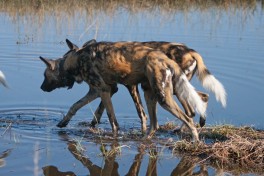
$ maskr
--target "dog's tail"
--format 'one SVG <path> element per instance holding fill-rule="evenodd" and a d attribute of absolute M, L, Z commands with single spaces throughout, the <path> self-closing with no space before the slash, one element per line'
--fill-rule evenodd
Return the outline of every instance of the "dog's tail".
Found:
<path fill-rule="evenodd" d="M 224 87 L 221 83 L 221 82 L 216 79 L 209 71 L 206 67 L 201 56 L 201 55 L 196 52 L 191 52 L 192 57 L 196 60 L 197 64 L 197 71 L 196 71 L 198 78 L 202 84 L 202 85 L 205 89 L 214 93 L 217 101 L 221 103 L 223 107 L 226 107 L 226 95 L 227 95 Z"/>
<path fill-rule="evenodd" d="M 198 114 L 199 113 L 204 119 L 205 122 L 206 112 L 206 108 L 207 106 L 205 102 L 203 101 L 195 90 L 195 88 L 191 85 L 186 76 L 180 69 L 180 73 L 177 77 L 179 78 L 175 81 L 175 84 L 174 91 L 176 91 L 179 97 L 187 101 L 195 110 Z"/>
<path fill-rule="evenodd" d="M 0 83 L 4 85 L 2 86 L 8 87 L 6 81 L 5 76 L 1 70 L 0 71 Z"/>

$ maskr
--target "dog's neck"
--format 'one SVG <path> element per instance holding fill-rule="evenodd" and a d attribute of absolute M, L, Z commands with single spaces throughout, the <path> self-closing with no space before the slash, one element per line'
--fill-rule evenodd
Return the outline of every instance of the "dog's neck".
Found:
<path fill-rule="evenodd" d="M 73 80 L 79 84 L 83 81 L 83 79 L 81 75 L 79 64 L 79 58 L 75 61 L 71 61 L 70 63 L 65 60 L 64 61 L 61 66 L 62 70 L 64 71 L 67 76 L 67 77 L 69 80 Z"/>
<path fill-rule="evenodd" d="M 84 80 L 81 68 L 85 67 L 83 65 L 84 63 L 92 64 L 93 60 L 97 58 L 96 53 L 100 52 L 104 50 L 108 43 L 96 43 L 88 46 L 84 49 L 78 55 L 78 57 L 71 58 L 64 60 L 61 66 L 63 69 L 63 71 L 67 73 L 69 79 L 71 79 L 73 78 L 75 82 L 79 83 L 79 84 L 83 82 Z M 84 71 L 87 72 L 87 70 Z"/>

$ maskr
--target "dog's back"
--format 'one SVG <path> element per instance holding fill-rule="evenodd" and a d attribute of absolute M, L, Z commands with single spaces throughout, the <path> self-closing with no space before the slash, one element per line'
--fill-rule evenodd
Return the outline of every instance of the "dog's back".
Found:
<path fill-rule="evenodd" d="M 105 83 L 110 84 L 120 83 L 126 85 L 135 85 L 140 83 L 144 80 L 145 74 L 146 56 L 150 51 L 154 50 L 150 48 L 145 46 L 134 46 L 133 43 L 128 42 L 124 45 L 116 47 L 119 43 L 103 42 L 99 42 L 89 46 L 89 52 L 88 49 L 84 49 L 83 55 L 89 55 L 90 59 L 86 59 L 89 57 L 84 57 L 80 62 L 88 68 L 96 72 L 101 76 Z M 90 73 L 85 71 L 84 72 L 84 77 L 88 79 Z M 87 52 L 94 53 L 92 56 Z"/>
<path fill-rule="evenodd" d="M 154 49 L 147 46 L 134 44 L 136 42 L 128 42 L 120 43 L 118 42 L 111 45 L 111 47 L 107 47 L 99 52 L 104 54 L 96 54 L 97 58 L 92 61 L 96 64 L 92 66 L 96 69 L 99 68 L 100 75 L 104 81 L 108 84 L 114 83 L 118 83 L 132 86 L 141 83 L 145 85 L 149 85 L 151 88 L 153 93 L 161 104 L 163 104 L 163 101 L 167 101 L 168 94 L 172 95 L 175 91 L 181 98 L 187 100 L 196 111 L 203 116 L 205 116 L 206 109 L 206 105 L 200 98 L 196 92 L 194 88 L 189 82 L 186 76 L 178 64 L 173 60 L 168 58 L 166 54 L 159 50 Z M 101 61 L 101 60 L 103 60 L 103 66 Z M 118 44 L 118 47 L 114 46 Z"/>
<path fill-rule="evenodd" d="M 99 52 L 105 53 L 104 58 L 99 58 L 99 59 L 104 59 L 105 66 L 101 67 L 100 73 L 106 81 L 113 81 L 113 76 L 115 76 L 117 82 L 126 85 L 135 85 L 141 83 L 150 85 L 156 95 L 160 95 L 158 99 L 163 99 L 168 95 L 164 95 L 165 85 L 171 84 L 171 91 L 173 91 L 168 93 L 178 92 L 178 95 L 185 99 L 195 108 L 197 112 L 203 116 L 205 116 L 206 106 L 204 102 L 203 103 L 193 87 L 188 81 L 186 76 L 178 64 L 173 60 L 168 58 L 166 54 L 160 50 L 158 50 L 142 45 L 138 44 L 135 42 L 119 42 L 111 44 L 113 45 Z M 101 74 L 105 71 L 104 75 Z"/>

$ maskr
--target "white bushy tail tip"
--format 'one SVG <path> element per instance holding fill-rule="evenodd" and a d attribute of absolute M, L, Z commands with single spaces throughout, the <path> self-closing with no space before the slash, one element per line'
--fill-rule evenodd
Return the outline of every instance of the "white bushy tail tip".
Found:
<path fill-rule="evenodd" d="M 204 117 L 206 116 L 206 110 L 207 106 L 205 102 L 203 102 L 201 98 L 195 90 L 195 89 L 190 83 L 185 75 L 183 75 L 185 74 L 181 75 L 179 80 L 177 84 L 177 90 L 179 91 L 180 95 L 183 99 L 187 100 L 188 103 L 194 108 L 197 113 Z"/>
<path fill-rule="evenodd" d="M 226 99 L 227 95 L 224 87 L 213 75 L 207 75 L 204 79 L 202 83 L 204 88 L 214 93 L 217 101 L 221 103 L 223 107 L 226 107 Z"/>

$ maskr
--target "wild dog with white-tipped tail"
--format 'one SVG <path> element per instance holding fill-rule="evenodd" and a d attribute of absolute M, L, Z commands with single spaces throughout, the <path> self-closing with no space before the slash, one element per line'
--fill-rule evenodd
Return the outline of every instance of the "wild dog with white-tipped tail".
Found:
<path fill-rule="evenodd" d="M 113 93 L 112 89 L 117 83 L 129 86 L 135 86 L 141 83 L 143 88 L 148 110 L 150 115 L 150 119 L 156 118 L 156 112 L 152 111 L 154 110 L 157 102 L 165 109 L 185 123 L 192 133 L 194 142 L 199 140 L 196 127 L 187 115 L 183 113 L 176 103 L 173 98 L 173 94 L 177 94 L 181 98 L 185 100 L 204 117 L 205 115 L 206 105 L 189 82 L 181 68 L 173 61 L 168 58 L 164 53 L 145 46 L 136 46 L 132 43 L 120 48 L 116 47 L 114 43 L 110 42 L 97 42 L 89 45 L 85 45 L 80 49 L 68 40 L 66 41 L 70 49 L 62 58 L 55 60 L 40 58 L 47 66 L 44 74 L 45 79 L 41 87 L 43 91 L 51 91 L 60 87 L 71 87 L 76 82 L 80 83 L 84 81 L 89 85 L 90 89 L 86 95 L 72 106 L 65 117 L 60 122 L 57 126 L 62 127 L 66 126 L 75 113 L 82 107 L 97 98 L 100 97 L 107 112 L 112 129 L 115 135 L 119 127 L 116 119 L 111 100 L 111 96 Z"/>
<path fill-rule="evenodd" d="M 205 65 L 201 56 L 199 53 L 183 44 L 179 43 L 163 42 L 153 41 L 148 42 L 114 42 L 115 47 L 120 48 L 127 45 L 142 46 L 146 46 L 154 49 L 159 50 L 166 54 L 168 58 L 169 58 L 177 63 L 183 71 L 190 81 L 195 73 L 196 73 L 203 87 L 207 90 L 214 93 L 217 101 L 220 101 L 223 107 L 226 107 L 226 92 L 223 85 L 212 75 Z M 134 101 L 140 119 L 145 119 L 147 118 L 142 104 L 137 86 L 130 86 L 132 87 L 127 87 Z M 184 109 L 186 114 L 190 117 L 195 117 L 195 110 L 193 106 L 189 102 L 177 95 L 177 91 L 176 94 Z M 100 122 L 101 117 L 104 110 L 102 103 L 100 104 L 95 112 L 94 118 L 91 122 L 92 126 Z M 207 103 L 209 98 L 208 94 L 201 92 L 197 91 L 197 92 L 204 102 Z M 200 125 L 202 128 L 205 124 L 206 117 L 201 115 L 200 120 Z M 157 130 L 159 127 L 156 119 L 155 123 L 151 123 L 151 128 Z M 88 44 L 92 41 L 92 43 L 97 42 L 93 39 L 85 44 Z"/>

